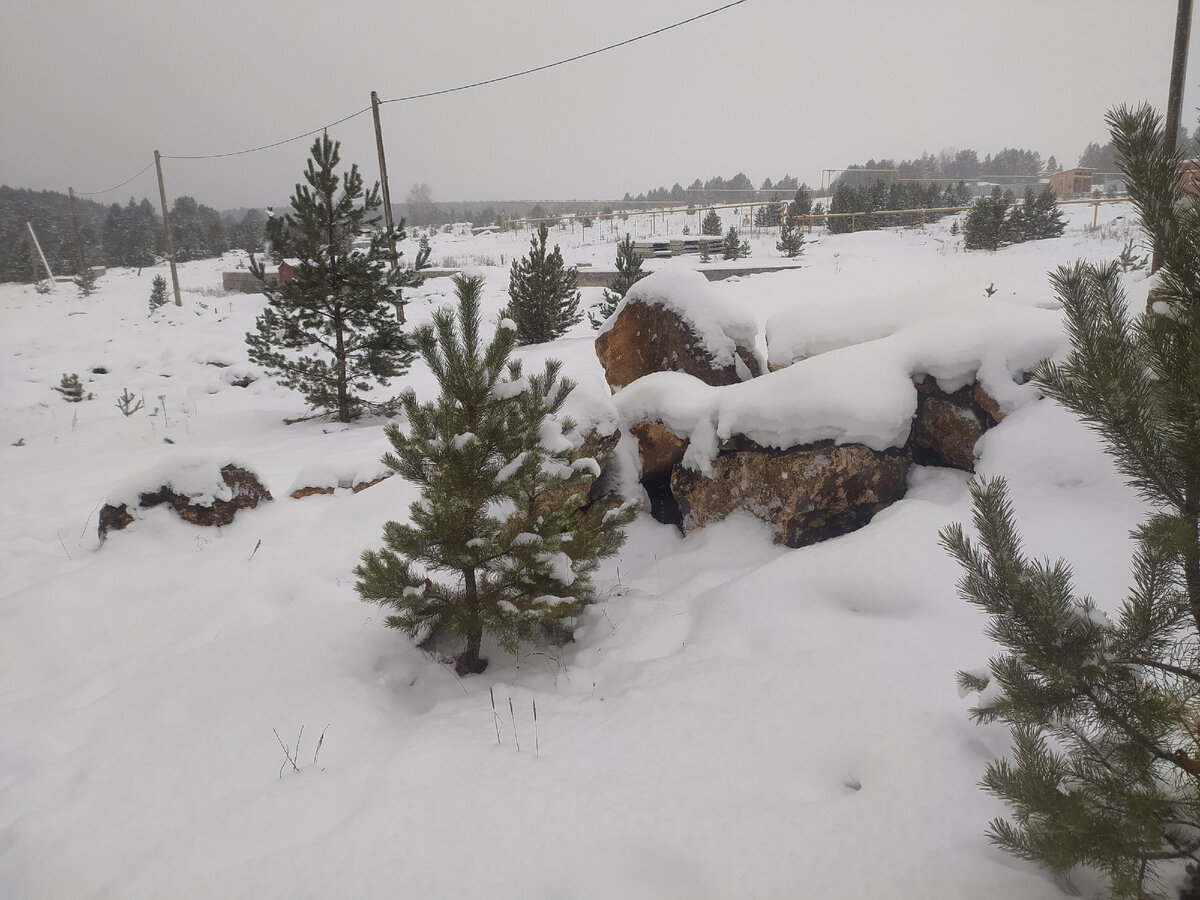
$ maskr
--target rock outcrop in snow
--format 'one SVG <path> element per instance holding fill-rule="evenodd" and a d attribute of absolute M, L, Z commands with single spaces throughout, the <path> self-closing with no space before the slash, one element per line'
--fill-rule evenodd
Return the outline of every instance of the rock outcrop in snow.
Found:
<path fill-rule="evenodd" d="M 943 391 L 935 379 L 926 376 L 916 384 L 917 404 L 908 444 L 913 460 L 921 464 L 953 467 L 969 472 L 975 471 L 975 446 L 979 438 L 1005 416 L 998 405 L 978 383 L 973 382 L 953 392 Z"/>

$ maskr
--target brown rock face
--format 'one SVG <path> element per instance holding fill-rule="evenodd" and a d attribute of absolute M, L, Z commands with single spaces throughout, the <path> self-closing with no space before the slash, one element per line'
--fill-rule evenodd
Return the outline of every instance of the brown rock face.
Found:
<path fill-rule="evenodd" d="M 730 443 L 714 461 L 712 478 L 677 465 L 671 477 L 671 489 L 681 508 L 685 533 L 724 518 L 737 509 L 745 510 L 773 527 L 775 542 L 800 547 L 853 531 L 865 525 L 877 512 L 904 496 L 909 460 L 903 450 L 874 451 L 861 444 L 834 445 L 830 440 L 779 451 L 763 448 L 743 438 Z"/>
<path fill-rule="evenodd" d="M 312 496 L 321 495 L 330 495 L 336 493 L 337 488 L 346 486 L 340 482 L 337 486 L 326 485 L 322 486 L 307 486 L 292 491 L 290 495 L 293 499 L 301 499 Z M 351 492 L 357 494 L 386 480 L 391 477 L 393 473 L 387 473 L 373 480 L 354 483 L 350 486 Z"/>
<path fill-rule="evenodd" d="M 129 513 L 126 503 L 115 506 L 105 504 L 100 511 L 98 533 L 102 542 L 110 530 L 122 530 L 134 521 L 134 517 Z"/>
<path fill-rule="evenodd" d="M 301 499 L 312 496 L 334 494 L 336 490 L 333 486 L 309 486 L 292 491 L 290 496 L 294 499 Z"/>
<path fill-rule="evenodd" d="M 974 447 L 977 440 L 1003 417 L 996 402 L 975 382 L 952 393 L 942 391 L 934 378 L 927 376 L 917 384 L 918 402 L 909 440 L 909 445 L 914 462 L 925 465 L 947 466 L 974 473 L 975 460 Z"/>
<path fill-rule="evenodd" d="M 608 383 L 615 391 L 650 373 L 664 371 L 685 372 L 715 387 L 742 382 L 735 364 L 719 365 L 687 323 L 674 312 L 657 303 L 630 302 L 624 308 L 611 329 L 596 339 L 596 353 L 605 370 Z M 762 375 L 752 348 L 738 346 L 735 351 L 752 376 Z"/>
<path fill-rule="evenodd" d="M 637 439 L 639 453 L 642 463 L 642 478 L 669 475 L 672 467 L 682 461 L 687 445 L 685 440 L 676 436 L 659 422 L 640 422 L 630 427 L 630 433 Z"/>
<path fill-rule="evenodd" d="M 266 487 L 249 471 L 233 465 L 228 465 L 221 468 L 222 480 L 231 488 L 233 495 L 229 500 L 214 500 L 211 506 L 193 504 L 188 497 L 175 493 L 168 484 L 153 492 L 143 493 L 139 496 L 139 508 L 149 508 L 165 503 L 170 504 L 184 520 L 200 526 L 218 526 L 230 524 L 238 510 L 255 508 L 261 501 L 274 499 Z M 134 520 L 124 503 L 117 507 L 106 505 L 100 512 L 99 536 L 103 542 L 109 530 L 121 530 Z"/>

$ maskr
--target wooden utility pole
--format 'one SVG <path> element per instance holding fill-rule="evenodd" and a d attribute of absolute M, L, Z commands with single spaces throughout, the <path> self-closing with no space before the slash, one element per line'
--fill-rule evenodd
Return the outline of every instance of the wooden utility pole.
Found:
<path fill-rule="evenodd" d="M 1172 154 L 1176 150 L 1180 118 L 1192 13 L 1192 0 L 1178 0 L 1177 16 L 1169 88 L 1169 92 L 1164 135 L 1166 149 Z M 1161 253 L 1156 247 L 1152 253 L 1151 272 L 1157 271 L 1161 265 Z"/>
<path fill-rule="evenodd" d="M 1172 61 L 1165 129 L 1168 150 L 1172 151 L 1176 149 L 1187 63 L 1188 47 L 1192 14 L 1192 0 L 1179 0 L 1178 5 L 1174 47 Z"/>
<path fill-rule="evenodd" d="M 170 269 L 176 306 L 182 306 L 172 235 L 169 223 L 167 202 L 161 162 L 160 151 L 156 149 L 154 155 L 160 192 L 161 207 Z"/>
<path fill-rule="evenodd" d="M 72 220 L 79 267 L 81 274 L 85 264 L 86 266 L 82 245 L 76 210 L 76 205 L 73 187 L 69 187 L 69 194 Z"/>
<path fill-rule="evenodd" d="M 393 268 L 397 265 L 393 214 L 392 209 L 379 110 L 379 99 L 376 91 L 371 91 L 371 101 L 378 155 L 388 241 L 392 259 Z"/>
<path fill-rule="evenodd" d="M 392 270 L 396 270 L 398 263 L 393 216 L 379 110 L 380 103 L 377 92 L 373 90 L 371 94 L 371 102 L 377 146 L 385 219 L 387 239 Z M 402 325 L 405 321 L 403 305 L 398 295 L 396 305 L 397 318 Z"/>
<path fill-rule="evenodd" d="M 55 289 L 55 279 L 53 273 L 50 268 L 30 222 L 27 222 L 27 228 L 33 246 L 36 250 L 38 255 L 47 274 L 49 289 L 52 293 Z"/>

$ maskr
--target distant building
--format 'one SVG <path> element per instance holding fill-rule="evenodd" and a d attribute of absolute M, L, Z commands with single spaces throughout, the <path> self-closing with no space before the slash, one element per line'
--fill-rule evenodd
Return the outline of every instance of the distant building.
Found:
<path fill-rule="evenodd" d="M 1096 168 L 1078 167 L 1049 175 L 1049 184 L 1050 188 L 1058 198 L 1066 199 L 1078 196 L 1091 194 Z"/>

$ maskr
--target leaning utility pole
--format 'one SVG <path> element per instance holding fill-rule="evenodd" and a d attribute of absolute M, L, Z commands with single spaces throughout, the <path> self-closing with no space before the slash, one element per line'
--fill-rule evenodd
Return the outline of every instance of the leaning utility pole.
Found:
<path fill-rule="evenodd" d="M 389 248 L 391 254 L 393 269 L 397 264 L 396 255 L 394 225 L 386 163 L 379 110 L 379 99 L 376 91 L 371 91 L 371 101 L 379 162 L 385 218 Z"/>
<path fill-rule="evenodd" d="M 76 247 L 80 272 L 82 272 L 85 265 L 85 260 L 81 240 L 76 210 L 75 197 L 73 187 L 69 187 L 69 193 L 71 213 Z"/>
<path fill-rule="evenodd" d="M 169 223 L 166 194 L 162 170 L 160 152 L 156 148 L 154 155 L 157 172 L 166 242 L 176 306 L 182 306 L 173 245 L 173 240 Z"/>
<path fill-rule="evenodd" d="M 49 289 L 52 293 L 55 289 L 55 277 L 49 266 L 43 251 L 30 222 L 27 222 L 27 228 L 33 248 L 36 249 L 38 255 L 47 274 Z M 34 273 L 36 276 L 36 266 Z"/>
<path fill-rule="evenodd" d="M 398 264 L 393 216 L 379 110 L 380 102 L 376 91 L 371 91 L 371 102 L 378 153 L 389 255 L 393 271 L 397 268 Z M 405 320 L 402 302 L 397 302 L 396 307 L 399 322 L 403 324 Z"/>

